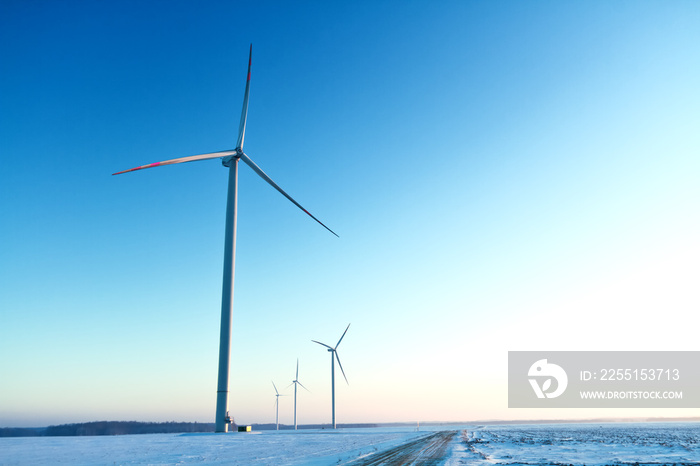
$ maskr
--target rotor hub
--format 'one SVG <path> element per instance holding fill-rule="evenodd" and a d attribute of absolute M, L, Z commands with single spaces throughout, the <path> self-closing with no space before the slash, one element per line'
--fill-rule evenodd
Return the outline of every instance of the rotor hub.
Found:
<path fill-rule="evenodd" d="M 230 167 L 233 161 L 236 160 L 240 159 L 240 158 L 243 154 L 243 152 L 241 148 L 237 148 L 236 150 L 235 148 L 235 154 L 222 158 L 222 165 L 225 167 Z"/>

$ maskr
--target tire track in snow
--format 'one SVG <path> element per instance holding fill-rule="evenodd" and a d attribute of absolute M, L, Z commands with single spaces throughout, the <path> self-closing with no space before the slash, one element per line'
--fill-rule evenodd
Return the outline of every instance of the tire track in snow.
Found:
<path fill-rule="evenodd" d="M 439 464 L 447 452 L 447 447 L 458 431 L 441 431 L 406 443 L 382 452 L 375 453 L 370 456 L 348 463 L 348 466 L 377 466 L 381 465 L 390 466 L 431 465 L 435 465 Z"/>

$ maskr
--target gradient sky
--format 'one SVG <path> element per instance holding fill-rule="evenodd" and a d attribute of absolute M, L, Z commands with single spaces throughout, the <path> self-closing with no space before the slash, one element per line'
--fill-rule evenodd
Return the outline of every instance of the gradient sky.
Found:
<path fill-rule="evenodd" d="M 330 422 L 330 355 L 310 339 L 334 344 L 348 323 L 353 323 L 338 352 L 351 385 L 337 383 L 337 421 L 356 422 L 700 415 L 700 409 L 540 410 L 507 408 L 507 352 L 514 350 L 697 350 L 700 268 L 700 3 L 688 1 L 545 2 L 463 1 L 427 2 L 0 1 L 0 426 L 32 426 L 98 420 L 189 421 L 214 422 L 227 173 L 217 160 L 163 167 L 114 177 L 110 173 L 147 163 L 235 147 L 250 42 L 254 47 L 246 153 L 299 202 L 341 236 L 334 238 L 245 167 L 241 165 L 230 411 L 239 423 L 274 422 L 273 379 L 279 388 L 290 384 L 299 357 L 301 382 L 312 391 L 299 394 L 299 423 Z M 292 397 L 281 398 L 280 422 L 292 423 Z"/>

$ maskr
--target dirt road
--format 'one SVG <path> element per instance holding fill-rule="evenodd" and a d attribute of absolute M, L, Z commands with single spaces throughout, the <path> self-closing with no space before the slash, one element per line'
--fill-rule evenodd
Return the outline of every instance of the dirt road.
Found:
<path fill-rule="evenodd" d="M 455 431 L 443 431 L 434 433 L 406 443 L 382 452 L 375 453 L 368 457 L 349 463 L 349 466 L 376 466 L 380 465 L 391 466 L 428 465 L 438 465 L 446 454 L 448 445 L 457 432 Z"/>

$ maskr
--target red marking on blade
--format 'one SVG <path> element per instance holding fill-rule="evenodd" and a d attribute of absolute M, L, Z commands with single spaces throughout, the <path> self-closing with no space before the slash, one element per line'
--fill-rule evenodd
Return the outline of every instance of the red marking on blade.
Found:
<path fill-rule="evenodd" d="M 157 166 L 161 164 L 161 162 L 156 162 L 158 163 L 153 163 L 149 165 L 149 167 L 153 167 Z"/>
<path fill-rule="evenodd" d="M 251 75 L 250 71 L 249 73 L 248 71 L 247 80 L 248 81 L 250 81 Z"/>

